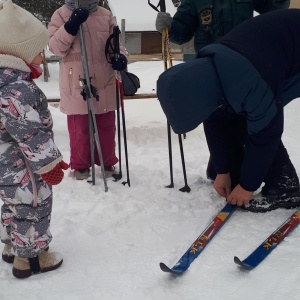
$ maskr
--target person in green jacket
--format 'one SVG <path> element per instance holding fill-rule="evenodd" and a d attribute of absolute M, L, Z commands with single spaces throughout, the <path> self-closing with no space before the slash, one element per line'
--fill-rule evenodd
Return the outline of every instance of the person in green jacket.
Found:
<path fill-rule="evenodd" d="M 169 13 L 163 12 L 159 12 L 156 19 L 156 30 L 161 33 L 166 28 L 168 28 L 170 41 L 180 45 L 189 42 L 194 36 L 194 47 L 196 52 L 203 47 L 216 41 L 227 33 L 232 29 L 241 23 L 253 17 L 255 11 L 260 14 L 279 9 L 285 9 L 289 8 L 290 0 L 182 0 L 173 18 Z"/>
<path fill-rule="evenodd" d="M 217 41 L 235 27 L 245 21 L 253 17 L 254 11 L 261 14 L 280 9 L 287 9 L 290 5 L 290 0 L 182 0 L 173 18 L 168 12 L 158 12 L 156 20 L 156 28 L 158 32 L 162 33 L 164 29 L 168 29 L 169 37 L 170 41 L 180 45 L 188 42 L 194 39 L 195 58 L 197 52 L 202 48 Z M 227 132 L 231 133 L 227 138 L 228 143 L 232 145 L 230 151 L 226 153 L 224 151 L 223 156 L 229 156 L 231 161 L 229 168 L 230 172 L 232 189 L 237 185 L 240 177 L 240 169 L 244 154 L 244 146 L 246 127 L 245 121 L 242 117 L 225 112 L 218 109 L 203 124 L 206 137 L 208 140 L 211 135 L 216 133 L 218 127 L 227 128 Z M 264 181 L 265 185 L 262 190 L 261 196 L 266 198 L 271 197 L 278 196 L 285 192 L 280 187 L 283 182 L 293 181 L 298 188 L 299 186 L 299 179 L 286 151 L 284 145 L 280 143 L 281 147 L 278 148 L 276 157 L 267 174 Z M 212 157 L 210 156 L 206 172 L 208 178 L 214 181 L 217 174 Z"/>

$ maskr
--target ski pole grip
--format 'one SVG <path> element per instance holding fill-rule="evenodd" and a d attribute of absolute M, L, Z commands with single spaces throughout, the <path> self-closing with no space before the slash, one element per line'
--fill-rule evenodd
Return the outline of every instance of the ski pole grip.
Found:
<path fill-rule="evenodd" d="M 162 12 L 166 12 L 166 7 L 165 0 L 160 0 L 159 4 L 160 8 L 161 13 Z"/>
<path fill-rule="evenodd" d="M 149 1 L 151 0 L 148 0 L 148 4 L 155 10 L 158 12 L 159 12 L 158 8 L 156 7 L 160 7 L 160 12 L 166 12 L 166 9 L 165 0 L 160 0 L 157 6 L 155 6 Z"/>
<path fill-rule="evenodd" d="M 113 31 L 113 35 L 114 39 L 113 37 L 114 49 L 114 53 L 115 59 L 118 59 L 119 55 L 120 57 L 120 52 L 119 37 L 120 31 L 118 26 L 114 26 Z"/>

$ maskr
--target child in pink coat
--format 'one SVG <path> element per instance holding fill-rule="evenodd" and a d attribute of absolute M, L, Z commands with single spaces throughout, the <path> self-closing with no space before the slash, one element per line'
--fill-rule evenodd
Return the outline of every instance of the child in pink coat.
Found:
<path fill-rule="evenodd" d="M 88 178 L 91 165 L 90 141 L 87 103 L 83 99 L 81 94 L 82 90 L 79 79 L 84 77 L 81 55 L 80 38 L 78 32 L 82 23 L 84 33 L 89 72 L 91 78 L 91 84 L 98 90 L 99 98 L 99 102 L 93 97 L 93 104 L 105 170 L 113 170 L 118 160 L 115 154 L 115 123 L 116 97 L 116 90 L 115 75 L 112 66 L 107 62 L 105 54 L 105 45 L 108 38 L 113 31 L 114 24 L 114 20 L 110 11 L 99 6 L 97 0 L 79 0 L 79 8 L 75 8 L 75 0 L 66 0 L 64 5 L 54 12 L 48 27 L 50 38 L 49 43 L 50 51 L 63 59 L 60 68 L 60 93 L 61 97 L 60 106 L 60 110 L 67 115 L 67 119 L 71 150 L 70 167 L 75 170 L 75 178 L 79 180 Z M 95 163 L 100 166 L 99 155 L 95 152 Z M 127 67 L 124 63 L 124 69 Z"/>

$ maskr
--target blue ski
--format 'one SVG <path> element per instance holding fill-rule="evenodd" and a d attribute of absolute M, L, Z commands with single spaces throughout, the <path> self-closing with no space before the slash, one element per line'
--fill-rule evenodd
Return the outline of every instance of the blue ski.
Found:
<path fill-rule="evenodd" d="M 186 271 L 192 263 L 204 249 L 209 242 L 215 235 L 222 226 L 229 218 L 234 211 L 236 207 L 230 204 L 226 204 L 224 207 L 213 220 L 206 228 L 197 239 L 190 247 L 186 252 L 172 268 L 170 268 L 163 263 L 160 263 L 160 267 L 162 271 L 176 274 L 180 274 Z"/>
<path fill-rule="evenodd" d="M 289 217 L 279 228 L 275 231 L 257 248 L 245 259 L 242 262 L 236 255 L 234 258 L 234 262 L 245 269 L 250 270 L 254 268 L 262 262 L 280 242 L 299 224 L 300 220 L 300 210 L 297 210 L 294 214 Z"/>

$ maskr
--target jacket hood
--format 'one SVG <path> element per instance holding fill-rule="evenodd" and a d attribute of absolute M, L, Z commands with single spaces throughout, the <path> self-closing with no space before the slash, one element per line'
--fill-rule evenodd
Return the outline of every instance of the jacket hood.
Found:
<path fill-rule="evenodd" d="M 157 83 L 157 95 L 167 119 L 175 133 L 182 134 L 194 129 L 212 114 L 218 105 L 218 101 L 222 98 L 222 90 L 214 64 L 210 57 L 205 57 L 177 65 L 167 70 L 159 76 Z"/>

